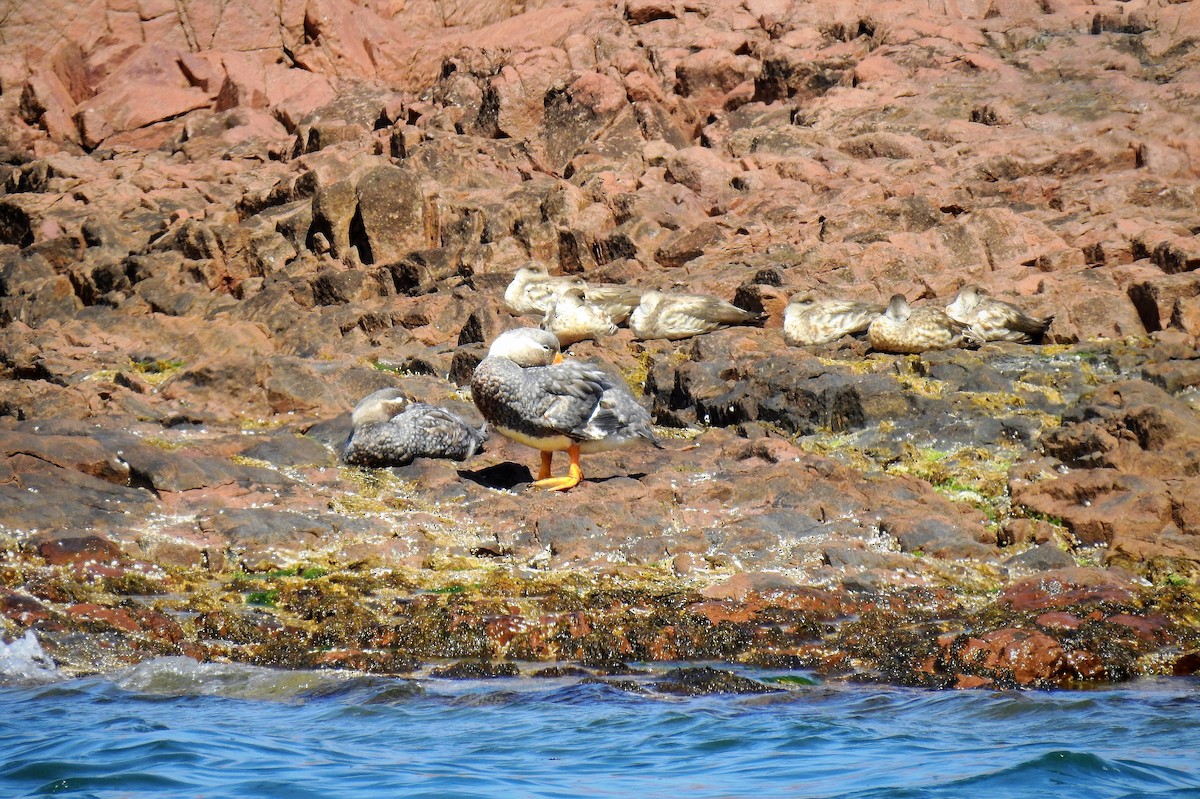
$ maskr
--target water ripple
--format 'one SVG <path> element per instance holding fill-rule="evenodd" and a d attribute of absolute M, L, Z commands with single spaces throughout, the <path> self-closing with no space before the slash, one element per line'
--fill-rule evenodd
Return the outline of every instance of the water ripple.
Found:
<path fill-rule="evenodd" d="M 1159 681 L 1097 692 L 947 693 L 832 685 L 805 686 L 773 697 L 662 698 L 567 680 L 419 681 L 319 672 L 290 672 L 168 659 L 132 668 L 112 678 L 0 687 L 0 797 L 64 796 L 137 799 L 165 796 L 254 799 L 523 796 L 544 799 L 605 799 L 621 797 L 876 799 L 958 799 L 962 797 L 1128 799 L 1145 796 L 1200 797 L 1200 689 L 1194 680 Z"/>

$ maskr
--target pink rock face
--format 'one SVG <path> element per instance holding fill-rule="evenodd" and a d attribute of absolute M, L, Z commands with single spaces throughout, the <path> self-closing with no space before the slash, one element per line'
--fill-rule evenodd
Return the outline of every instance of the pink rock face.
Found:
<path fill-rule="evenodd" d="M 143 128 L 160 121 L 183 115 L 190 111 L 209 106 L 210 97 L 203 91 L 193 88 L 165 87 L 157 83 L 132 81 L 101 92 L 80 106 L 77 113 L 84 114 L 95 114 L 101 121 L 93 123 L 117 133 Z"/>
<path fill-rule="evenodd" d="M 1100 622 L 1072 605 L 1131 602 L 1135 589 L 1115 572 L 1044 571 L 1101 548 L 1105 561 L 1187 579 L 1200 562 L 1200 432 L 1192 398 L 1200 382 L 1200 216 L 1195 5 L 970 0 L 928 5 L 771 0 L 477 3 L 381 0 L 52 0 L 7 4 L 0 56 L 0 484 L 7 529 L 21 529 L 41 559 L 119 579 L 110 549 L 175 567 L 220 571 L 320 552 L 344 561 L 422 567 L 449 558 L 507 558 L 520 565 L 625 573 L 662 568 L 696 581 L 712 600 L 697 609 L 711 622 L 743 622 L 751 612 L 730 602 L 850 605 L 802 594 L 814 584 L 861 591 L 950 591 L 946 565 L 959 560 L 999 581 L 1005 563 L 1032 577 L 1003 586 L 1000 602 L 1043 632 L 979 629 L 967 648 L 995 677 L 932 658 L 925 674 L 963 687 L 1087 678 L 1108 673 L 1088 646 L 1047 641 L 1064 630 L 1084 636 Z M 499 331 L 537 321 L 511 316 L 500 299 L 514 271 L 532 261 L 591 282 L 717 296 L 764 318 L 764 326 L 704 334 L 686 342 L 636 341 L 629 330 L 573 348 L 630 382 L 661 425 L 698 434 L 698 442 L 592 455 L 586 481 L 567 498 L 526 490 L 536 452 L 499 440 L 470 463 L 403 466 L 406 496 L 364 497 L 365 486 L 333 465 L 346 434 L 341 416 L 372 390 L 404 384 L 433 402 L 462 402 L 471 372 Z M 886 355 L 851 337 L 816 348 L 788 346 L 780 329 L 784 307 L 800 292 L 877 304 L 900 292 L 915 306 L 943 307 L 969 282 L 1052 323 L 1043 348 L 996 344 L 911 357 Z M 953 470 L 902 473 L 898 467 L 953 448 L 997 461 L 989 486 L 1010 486 L 1013 512 L 975 506 Z M 1108 623 L 1150 647 L 1167 629 L 1132 613 Z M 520 640 L 517 617 L 501 613 L 494 638 Z M 126 620 L 77 608 L 80 620 L 117 629 Z M 1009 562 L 1003 543 L 1048 548 Z M 654 644 L 656 657 L 682 652 L 669 636 Z M 67 533 L 96 537 L 71 550 Z"/>

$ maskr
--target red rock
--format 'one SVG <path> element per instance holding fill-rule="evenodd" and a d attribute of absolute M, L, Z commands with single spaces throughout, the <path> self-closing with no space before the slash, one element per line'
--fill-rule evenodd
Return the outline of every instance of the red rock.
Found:
<path fill-rule="evenodd" d="M 1129 583 L 1111 571 L 1085 568 L 1069 568 L 1035 575 L 1013 583 L 1003 591 L 997 601 L 1006 603 L 1016 610 L 1037 610 L 1056 607 L 1064 607 L 1102 602 L 1126 603 L 1133 599 L 1134 595 Z"/>
<path fill-rule="evenodd" d="M 954 686 L 953 687 L 957 689 L 972 689 L 990 686 L 994 684 L 994 680 L 990 678 L 977 675 L 957 674 Z"/>
<path fill-rule="evenodd" d="M 632 24 L 639 25 L 662 19 L 672 19 L 679 16 L 680 11 L 675 0 L 626 0 L 624 7 L 625 16 Z"/>
<path fill-rule="evenodd" d="M 751 620 L 754 614 L 739 603 L 731 601 L 711 601 L 713 602 L 694 603 L 688 606 L 689 612 L 702 616 L 715 626 L 723 621 L 742 624 Z"/>
<path fill-rule="evenodd" d="M 9 458 L 19 453 L 32 455 L 62 468 L 72 469 L 115 484 L 124 485 L 129 482 L 129 468 L 110 449 L 97 440 L 76 436 L 37 435 L 20 433 L 12 431 L 0 431 L 0 453 Z"/>
<path fill-rule="evenodd" d="M 50 71 L 42 71 L 31 76 L 23 91 L 20 103 L 21 113 L 24 119 L 31 124 L 36 124 L 45 129 L 52 138 L 62 141 L 80 142 L 79 129 L 73 118 L 76 103 L 57 75 Z"/>
<path fill-rule="evenodd" d="M 104 122 L 98 122 L 97 126 L 106 125 L 116 133 L 142 128 L 159 121 L 176 117 L 209 104 L 209 96 L 204 92 L 194 88 L 180 88 L 147 82 L 127 82 L 105 90 L 80 105 L 78 114 L 94 114 Z"/>
<path fill-rule="evenodd" d="M 1184 654 L 1177 658 L 1173 667 L 1173 673 L 1177 676 L 1185 676 L 1194 674 L 1200 670 L 1200 652 L 1193 651 Z"/>
<path fill-rule="evenodd" d="M 1132 629 L 1140 638 L 1150 641 L 1163 641 L 1167 636 L 1169 622 L 1161 616 L 1137 616 L 1125 613 L 1108 616 L 1105 620 L 1110 623 L 1117 624 Z"/>
<path fill-rule="evenodd" d="M 126 576 L 130 571 L 123 566 L 87 560 L 71 564 L 71 571 L 75 578 L 84 582 L 92 582 L 109 578 L 118 578 Z"/>
<path fill-rule="evenodd" d="M 1097 469 L 1070 473 L 1055 480 L 1020 489 L 1014 496 L 1020 503 L 1033 510 L 1061 520 L 1080 543 L 1088 545 L 1103 544 L 1116 548 L 1129 545 L 1128 541 L 1152 542 L 1174 526 L 1171 501 L 1165 483 L 1133 475 L 1124 475 L 1109 469 Z"/>
<path fill-rule="evenodd" d="M 740 87 L 745 86 L 752 89 L 752 83 L 762 67 L 759 61 L 747 56 L 740 56 L 721 49 L 703 49 L 680 60 L 675 68 L 679 94 L 690 99 L 696 105 L 699 116 L 705 117 L 712 113 L 727 110 L 752 98 L 752 91 L 747 94 L 737 92 Z M 734 97 L 741 97 L 740 103 L 735 101 Z"/>
<path fill-rule="evenodd" d="M 1188 328 L 1187 310 L 1189 302 L 1200 296 L 1200 274 L 1189 272 L 1182 274 L 1171 274 L 1153 277 L 1130 286 L 1129 294 L 1148 331 L 1162 330 L 1170 325 L 1194 333 L 1194 328 Z"/>
<path fill-rule="evenodd" d="M 667 178 L 683 185 L 707 199 L 718 199 L 732 193 L 730 182 L 737 172 L 717 153 L 707 147 L 693 147 L 677 151 L 667 157 Z"/>
<path fill-rule="evenodd" d="M 1107 674 L 1107 670 L 1102 660 L 1094 653 L 1084 650 L 1072 650 L 1066 654 L 1065 664 L 1074 674 L 1077 679 L 1096 681 L 1104 679 Z"/>
<path fill-rule="evenodd" d="M 110 562 L 121 558 L 120 548 L 111 540 L 98 535 L 64 535 L 51 533 L 38 535 L 30 542 L 38 554 L 50 565 L 65 565 L 81 563 L 89 561 Z"/>
<path fill-rule="evenodd" d="M 907 76 L 907 70 L 895 63 L 882 53 L 875 53 L 859 62 L 854 68 L 853 73 L 854 85 L 878 82 L 883 84 L 892 83 Z"/>
<path fill-rule="evenodd" d="M 66 608 L 67 615 L 82 620 L 97 622 L 101 624 L 131 633 L 141 633 L 141 627 L 128 611 L 122 609 L 108 608 L 92 603 L 79 603 Z"/>
<path fill-rule="evenodd" d="M 4 588 L 0 588 L 0 613 L 12 621 L 25 626 L 30 626 L 36 623 L 51 618 L 51 613 L 43 604 L 35 599 Z"/>
<path fill-rule="evenodd" d="M 223 49 L 247 52 L 285 47 L 295 49 L 304 38 L 304 3 L 288 0 L 277 2 L 270 0 L 248 0 L 243 3 L 211 6 L 203 5 L 194 8 L 188 7 L 188 19 L 197 42 L 215 42 Z"/>
<path fill-rule="evenodd" d="M 730 599 L 742 601 L 750 594 L 779 590 L 785 591 L 796 586 L 795 582 L 781 574 L 769 572 L 743 573 L 735 574 L 723 583 L 710 586 L 702 590 L 700 594 L 713 599 Z"/>
<path fill-rule="evenodd" d="M 1041 681 L 1054 681 L 1062 675 L 1066 657 L 1058 642 L 1046 635 L 1013 628 L 1007 628 L 983 634 L 982 639 L 993 653 L 987 664 L 993 669 L 1010 672 L 1013 679 L 1019 686 Z"/>
<path fill-rule="evenodd" d="M 1044 628 L 1060 630 L 1073 630 L 1078 628 L 1082 623 L 1080 619 L 1071 613 L 1063 612 L 1051 612 L 1040 615 L 1034 622 Z"/>
<path fill-rule="evenodd" d="M 137 612 L 137 621 L 141 631 L 150 637 L 155 638 L 174 644 L 182 643 L 186 637 L 183 630 L 175 620 L 160 612 L 148 609 Z"/>

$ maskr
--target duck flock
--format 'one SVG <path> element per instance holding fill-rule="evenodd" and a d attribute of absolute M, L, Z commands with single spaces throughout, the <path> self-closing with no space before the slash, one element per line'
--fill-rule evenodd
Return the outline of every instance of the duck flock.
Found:
<path fill-rule="evenodd" d="M 351 416 L 352 430 L 341 456 L 346 464 L 372 467 L 403 466 L 422 456 L 463 461 L 482 451 L 489 425 L 506 437 L 540 451 L 541 462 L 535 486 L 551 490 L 569 490 L 583 479 L 580 454 L 612 450 L 641 440 L 659 447 L 648 412 L 638 403 L 627 386 L 596 364 L 562 359 L 561 349 L 586 339 L 599 341 L 625 323 L 636 339 L 680 340 L 733 325 L 761 325 L 766 317 L 712 296 L 610 284 L 590 284 L 577 276 L 552 276 L 543 265 L 532 264 L 517 270 L 503 297 L 513 314 L 541 317 L 540 326 L 511 329 L 499 335 L 475 370 L 471 384 L 473 401 L 486 423 L 477 427 L 446 408 L 411 401 L 399 388 L 382 389 L 362 399 Z M 1031 316 L 1017 306 L 988 296 L 982 288 L 967 284 L 947 306 L 911 306 L 902 294 L 893 295 L 887 306 L 847 299 L 819 298 L 808 292 L 795 295 L 785 309 L 783 332 L 789 346 L 817 346 L 864 333 L 872 349 L 892 353 L 919 353 L 930 350 L 975 346 L 991 341 L 1038 343 L 1054 318 Z M 570 462 L 566 476 L 552 477 L 551 460 L 555 451 L 567 451 Z"/>

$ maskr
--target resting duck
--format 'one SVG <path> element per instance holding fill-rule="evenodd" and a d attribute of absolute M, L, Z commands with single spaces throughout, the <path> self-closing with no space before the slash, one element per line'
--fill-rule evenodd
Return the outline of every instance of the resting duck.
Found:
<path fill-rule="evenodd" d="M 982 288 L 972 285 L 966 285 L 959 290 L 955 298 L 946 308 L 947 316 L 966 325 L 984 341 L 1007 341 L 1021 343 L 1039 343 L 1055 317 L 1033 317 L 1015 305 L 990 297 Z"/>
<path fill-rule="evenodd" d="M 514 314 L 544 316 L 553 305 L 557 294 L 570 288 L 582 288 L 586 286 L 582 278 L 575 276 L 551 276 L 545 266 L 531 262 L 530 264 L 517 270 L 504 293 L 505 304 Z"/>
<path fill-rule="evenodd" d="M 553 333 L 557 338 L 561 348 L 586 339 L 598 340 L 603 336 L 616 334 L 617 326 L 603 309 L 587 301 L 583 288 L 574 287 L 567 289 L 559 294 L 543 319 L 541 327 Z"/>
<path fill-rule="evenodd" d="M 961 322 L 953 320 L 941 309 L 927 306 L 916 308 L 910 306 L 903 295 L 897 294 L 892 296 L 885 312 L 869 324 L 868 336 L 871 348 L 883 352 L 915 354 L 930 350 L 945 349 L 967 345 L 973 346 L 983 342 Z"/>
<path fill-rule="evenodd" d="M 785 341 L 792 346 L 811 346 L 833 342 L 846 335 L 865 332 L 872 321 L 884 312 L 884 306 L 878 304 L 838 299 L 817 299 L 806 293 L 792 298 L 785 310 L 783 328 Z"/>
<path fill-rule="evenodd" d="M 401 389 L 385 388 L 371 394 L 361 400 L 352 413 L 352 431 L 343 450 L 342 459 L 346 464 L 371 467 L 405 466 L 418 457 L 444 458 L 459 461 L 469 458 L 481 451 L 488 436 L 486 426 L 474 427 L 447 409 L 423 403 L 414 403 Z"/>
<path fill-rule="evenodd" d="M 650 290 L 643 293 L 639 304 L 629 317 L 629 326 L 637 339 L 663 339 L 676 340 L 706 333 L 731 325 L 763 322 L 762 315 L 743 309 L 723 300 L 707 295 L 663 292 L 658 290 Z"/>

